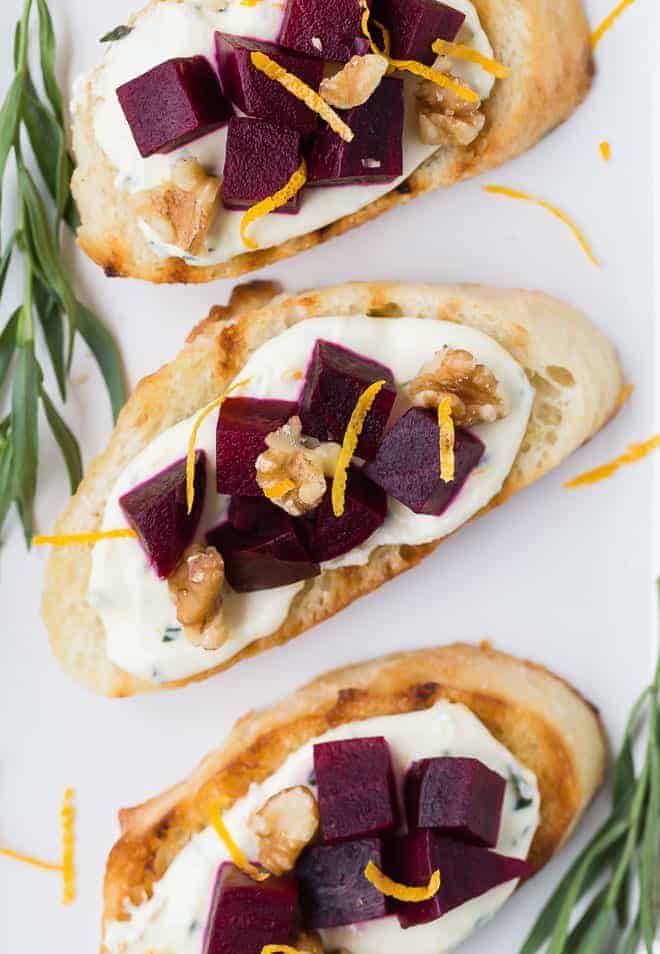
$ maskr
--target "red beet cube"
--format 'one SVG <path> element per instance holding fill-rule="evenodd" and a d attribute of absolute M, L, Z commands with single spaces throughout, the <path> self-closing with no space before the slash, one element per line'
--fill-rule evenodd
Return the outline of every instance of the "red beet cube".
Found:
<path fill-rule="evenodd" d="M 460 428 L 456 430 L 454 451 L 455 459 L 455 478 L 446 484 L 440 476 L 439 429 L 436 412 L 420 408 L 412 408 L 397 421 L 383 440 L 376 456 L 365 468 L 366 476 L 415 513 L 441 515 L 460 491 L 473 469 L 478 465 L 485 451 L 483 443 L 472 432 Z"/>
<path fill-rule="evenodd" d="M 224 93 L 241 111 L 247 115 L 269 120 L 279 126 L 297 130 L 303 135 L 312 133 L 318 125 L 318 115 L 278 83 L 270 79 L 253 65 L 250 58 L 253 51 L 262 51 L 290 73 L 296 75 L 317 92 L 323 75 L 323 61 L 281 51 L 269 44 L 243 38 L 216 33 L 216 49 L 220 76 Z"/>
<path fill-rule="evenodd" d="M 387 382 L 377 396 L 365 421 L 357 448 L 357 455 L 367 460 L 375 455 L 396 398 L 396 387 L 391 370 L 386 366 L 331 342 L 318 339 L 315 344 L 310 363 L 307 369 L 300 398 L 300 416 L 305 434 L 323 441 L 330 440 L 342 443 L 353 411 L 360 396 L 368 386 L 380 379 Z"/>
<path fill-rule="evenodd" d="M 449 911 L 499 885 L 512 880 L 529 876 L 532 872 L 532 867 L 527 861 L 503 856 L 483 847 L 468 844 L 438 835 L 430 829 L 420 829 L 400 838 L 396 853 L 398 859 L 396 880 L 409 885 L 426 885 L 435 870 L 440 870 L 441 882 L 440 890 L 431 900 L 415 903 L 396 903 L 399 922 L 404 929 L 435 920 Z"/>
<path fill-rule="evenodd" d="M 298 882 L 301 908 L 305 925 L 310 928 L 327 928 L 362 922 L 386 916 L 388 912 L 387 900 L 383 894 L 370 884 L 364 876 L 365 868 L 370 860 L 383 870 L 383 843 L 378 837 L 334 845 L 313 845 L 305 849 L 298 862 L 295 871 Z"/>
<path fill-rule="evenodd" d="M 392 831 L 399 827 L 400 818 L 396 785 L 389 744 L 381 737 L 343 740 L 314 745 L 314 763 L 323 838 L 325 842 L 344 841 Z"/>
<path fill-rule="evenodd" d="M 225 125 L 233 115 L 231 104 L 223 95 L 215 72 L 205 57 L 195 56 L 188 58 L 176 58 L 163 63 L 118 88 L 117 95 L 141 155 L 146 158 L 156 153 L 168 153 Z"/>
<path fill-rule="evenodd" d="M 226 208 L 238 210 L 247 209 L 281 189 L 299 168 L 301 137 L 299 132 L 281 127 L 261 119 L 241 117 L 234 117 L 229 124 L 223 180 L 223 202 Z M 302 196 L 300 190 L 295 197 L 275 211 L 278 213 L 298 213 Z"/>
<path fill-rule="evenodd" d="M 403 174 L 403 151 L 402 146 L 404 115 L 403 82 L 399 79 L 390 77 L 382 80 L 379 86 L 365 104 L 340 113 L 355 136 L 350 143 L 343 140 L 325 124 L 321 126 L 313 142 L 308 164 L 308 184 L 316 186 L 337 186 L 360 183 L 369 184 L 392 181 Z"/>
<path fill-rule="evenodd" d="M 465 14 L 437 0 L 378 0 L 377 9 L 374 16 L 388 28 L 391 38 L 391 56 L 397 59 L 412 59 L 431 66 L 437 58 L 431 47 L 435 39 L 455 40 L 465 20 Z"/>
<path fill-rule="evenodd" d="M 178 563 L 184 551 L 193 540 L 203 510 L 206 485 L 206 453 L 200 450 L 196 452 L 194 485 L 195 493 L 192 513 L 187 513 L 186 472 L 186 458 L 181 459 L 124 494 L 119 501 L 122 510 L 131 528 L 135 530 L 151 564 L 162 579 L 168 577 Z"/>
<path fill-rule="evenodd" d="M 368 480 L 358 468 L 350 467 L 348 473 L 344 513 L 340 518 L 334 515 L 332 504 L 332 482 L 320 505 L 304 523 L 308 549 L 314 559 L 320 563 L 331 560 L 348 552 L 369 538 L 383 523 L 387 514 L 387 497 L 384 491 Z"/>
<path fill-rule="evenodd" d="M 263 882 L 256 882 L 230 863 L 223 863 L 218 871 L 203 941 L 202 954 L 260 954 L 266 944 L 290 944 L 297 905 L 297 885 L 293 877 L 271 878 Z"/>
<path fill-rule="evenodd" d="M 282 46 L 315 57 L 330 61 L 347 62 L 353 55 L 364 53 L 366 49 L 365 38 L 361 26 L 362 7 L 359 0 L 334 0 L 330 3 L 326 0 L 287 0 L 278 42 Z M 369 7 L 372 0 L 367 0 Z"/>
<path fill-rule="evenodd" d="M 216 432 L 217 490 L 221 494 L 250 496 L 264 496 L 256 480 L 256 459 L 266 449 L 265 438 L 287 422 L 289 418 L 297 413 L 297 403 L 282 400 L 239 397 L 227 399 L 221 407 Z"/>
<path fill-rule="evenodd" d="M 492 847 L 496 845 L 499 833 L 506 780 L 475 758 L 440 757 L 421 760 L 413 763 L 406 774 L 404 795 L 409 828 L 433 828 L 444 834 L 480 845 Z"/>
<path fill-rule="evenodd" d="M 251 592 L 283 586 L 316 576 L 320 571 L 318 564 L 313 562 L 304 544 L 297 533 L 296 522 L 281 509 L 264 500 L 264 506 L 254 520 L 251 529 L 239 530 L 229 520 L 207 533 L 207 542 L 218 550 L 224 558 L 226 579 L 235 591 L 242 592 Z M 247 525 L 247 519 L 234 513 L 230 516 L 243 527 Z"/>

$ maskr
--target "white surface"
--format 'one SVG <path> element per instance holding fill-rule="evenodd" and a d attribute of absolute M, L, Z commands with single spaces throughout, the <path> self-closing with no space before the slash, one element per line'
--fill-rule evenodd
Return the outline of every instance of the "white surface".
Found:
<path fill-rule="evenodd" d="M 152 795 L 188 772 L 202 754 L 223 739 L 232 721 L 249 706 L 268 703 L 324 669 L 405 646 L 488 636 L 498 647 L 530 656 L 566 675 L 600 706 L 616 746 L 632 699 L 648 675 L 652 653 L 651 463 L 642 463 L 591 489 L 565 492 L 562 481 L 619 453 L 630 440 L 643 439 L 652 432 L 652 240 L 649 148 L 653 119 L 648 92 L 654 0 L 638 0 L 601 44 L 597 56 L 599 71 L 592 96 L 572 120 L 530 153 L 486 179 L 537 192 L 565 207 L 586 229 L 605 265 L 600 271 L 590 265 L 563 227 L 538 209 L 482 193 L 476 181 L 416 202 L 325 246 L 261 273 L 294 288 L 350 279 L 469 280 L 543 288 L 585 309 L 616 342 L 636 393 L 617 421 L 557 472 L 456 537 L 422 567 L 281 650 L 247 662 L 225 675 L 179 692 L 120 702 L 92 698 L 73 685 L 52 660 L 37 609 L 45 553 L 25 554 L 16 519 L 10 521 L 0 559 L 2 717 L 0 723 L 0 841 L 46 856 L 59 854 L 57 814 L 63 787 L 72 783 L 77 790 L 79 898 L 73 909 L 59 909 L 59 879 L 0 859 L 1 894 L 0 950 L 18 954 L 47 950 L 62 954 L 85 954 L 96 950 L 103 861 L 117 833 L 115 809 Z M 173 355 L 195 319 L 228 296 L 231 284 L 173 289 L 106 280 L 93 265 L 75 256 L 80 292 L 120 334 L 131 383 Z M 607 803 L 601 798 L 565 855 L 515 897 L 501 914 L 463 949 L 468 954 L 490 951 L 514 954 L 531 921 L 568 862 L 600 820 Z M 83 0 L 53 0 L 67 81 L 97 57 L 95 39 L 122 19 L 122 10 Z M 90 358 L 79 348 L 67 417 L 82 438 L 86 462 L 107 442 L 110 425 L 107 405 Z M 42 448 L 39 524 L 49 529 L 68 492 L 56 450 L 45 435 Z M 6 88 L 13 21 L 19 3 L 11 0 L 1 6 L 0 88 Z M 611 0 L 589 0 L 588 9 L 595 23 L 607 12 Z M 607 166 L 598 155 L 598 142 L 606 137 L 613 145 L 613 161 Z"/>

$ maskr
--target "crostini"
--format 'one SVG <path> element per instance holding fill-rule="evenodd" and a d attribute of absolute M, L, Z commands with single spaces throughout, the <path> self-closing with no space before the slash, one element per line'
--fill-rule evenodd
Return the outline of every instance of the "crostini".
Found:
<path fill-rule="evenodd" d="M 593 71 L 588 24 L 580 0 L 336 0 L 258 0 L 153 0 L 113 33 L 101 65 L 78 81 L 72 105 L 74 150 L 77 164 L 72 187 L 81 217 L 79 244 L 110 276 L 131 276 L 155 282 L 200 282 L 242 274 L 300 252 L 416 196 L 492 169 L 527 149 L 572 113 L 588 92 Z"/>
<path fill-rule="evenodd" d="M 346 285 L 277 298 L 260 308 L 245 311 L 273 293 L 271 285 L 239 290 L 229 307 L 214 309 L 173 362 L 140 383 L 123 411 L 106 452 L 96 460 L 60 520 L 47 572 L 43 610 L 55 654 L 80 683 L 112 697 L 179 685 L 224 669 L 241 659 L 290 640 L 418 562 L 458 528 L 548 472 L 595 433 L 615 414 L 623 381 L 613 347 L 580 312 L 542 294 L 471 287 L 376 283 Z"/>
<path fill-rule="evenodd" d="M 540 870 L 566 841 L 602 780 L 607 754 L 599 714 L 568 684 L 544 668 L 484 647 L 458 645 L 403 653 L 329 673 L 268 710 L 252 713 L 238 723 L 226 743 L 204 760 L 190 779 L 140 807 L 120 812 L 121 837 L 110 854 L 104 883 L 103 954 L 146 954 L 150 950 L 180 954 L 258 954 L 294 950 L 301 953 L 394 954 L 406 949 L 422 954 L 451 950 L 498 911 L 520 882 Z"/>

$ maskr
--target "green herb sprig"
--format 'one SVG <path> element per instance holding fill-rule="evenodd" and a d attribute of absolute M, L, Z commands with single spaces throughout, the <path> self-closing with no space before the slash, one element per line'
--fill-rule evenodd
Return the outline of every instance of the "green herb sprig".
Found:
<path fill-rule="evenodd" d="M 107 387 L 115 419 L 126 398 L 120 356 L 110 333 L 96 316 L 78 300 L 61 254 L 60 237 L 63 221 L 73 229 L 79 224 L 70 186 L 74 165 L 66 147 L 63 100 L 55 75 L 56 43 L 52 20 L 45 0 L 24 0 L 22 15 L 16 27 L 14 47 L 15 74 L 0 111 L 0 188 L 3 182 L 9 158 L 13 153 L 18 183 L 18 212 L 15 232 L 0 251 L 0 303 L 11 263 L 19 260 L 23 276 L 23 302 L 9 317 L 0 333 L 0 390 L 11 382 L 10 412 L 0 423 L 0 532 L 13 502 L 17 504 L 28 546 L 33 534 L 38 458 L 38 421 L 40 405 L 63 456 L 73 492 L 82 477 L 82 460 L 77 440 L 57 410 L 44 385 L 44 374 L 36 353 L 35 333 L 41 331 L 63 402 L 67 397 L 67 382 L 78 332 L 96 358 Z M 28 51 L 31 16 L 36 5 L 38 19 L 40 64 L 44 95 L 40 95 L 31 76 Z M 28 142 L 49 195 L 44 198 L 25 159 L 24 145 Z"/>
<path fill-rule="evenodd" d="M 641 945 L 652 954 L 660 920 L 660 660 L 653 683 L 646 688 L 634 706 L 628 722 L 621 751 L 614 765 L 612 813 L 568 871 L 538 919 L 519 954 L 536 954 L 547 942 L 546 954 L 636 954 Z M 635 766 L 634 749 L 639 726 L 644 720 L 647 724 L 648 736 L 642 763 L 638 771 Z M 586 897 L 589 904 L 576 924 L 572 918 L 576 904 Z"/>

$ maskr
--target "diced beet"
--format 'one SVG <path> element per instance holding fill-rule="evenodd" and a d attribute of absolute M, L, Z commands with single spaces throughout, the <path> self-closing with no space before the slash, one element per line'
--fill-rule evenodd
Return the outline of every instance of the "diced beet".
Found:
<path fill-rule="evenodd" d="M 352 414 L 358 399 L 368 386 L 379 380 L 387 382 L 377 396 L 365 421 L 357 448 L 357 455 L 367 460 L 375 455 L 396 398 L 396 387 L 392 371 L 378 362 L 331 342 L 319 339 L 315 344 L 300 395 L 300 416 L 305 434 L 323 441 L 330 440 L 342 443 Z"/>
<path fill-rule="evenodd" d="M 383 737 L 340 740 L 314 745 L 314 766 L 318 789 L 318 798 L 323 838 L 325 842 L 344 841 L 393 831 L 400 825 L 400 817 L 396 784 L 389 745 Z"/>
<path fill-rule="evenodd" d="M 278 42 L 281 46 L 328 61 L 346 62 L 354 55 L 365 51 L 364 36 L 361 26 L 361 18 L 363 9 L 359 0 L 287 0 Z M 367 0 L 369 7 L 372 0 Z"/>
<path fill-rule="evenodd" d="M 235 113 L 222 92 L 217 76 L 205 56 L 195 56 L 188 58 L 175 58 L 161 64 L 118 88 L 117 95 L 141 155 L 146 158 L 156 153 L 170 152 L 225 125 Z"/>
<path fill-rule="evenodd" d="M 231 498 L 228 510 L 228 520 L 235 529 L 242 532 L 252 531 L 263 525 L 268 524 L 274 517 L 276 513 L 281 513 L 281 509 L 276 506 L 263 496 L 259 497 L 254 496 L 236 496 Z"/>
<path fill-rule="evenodd" d="M 281 189 L 289 180 L 300 165 L 300 153 L 301 137 L 299 132 L 275 125 L 262 119 L 242 117 L 234 117 L 229 124 L 223 178 L 223 202 L 226 208 L 239 210 L 248 208 Z M 302 196 L 300 190 L 294 198 L 275 211 L 279 213 L 298 213 Z"/>
<path fill-rule="evenodd" d="M 320 505 L 304 523 L 308 548 L 313 558 L 320 563 L 336 558 L 358 546 L 371 536 L 383 523 L 387 514 L 387 497 L 384 491 L 364 477 L 361 471 L 354 467 L 349 467 L 345 501 L 344 513 L 340 518 L 334 515 L 332 504 L 332 482 L 328 481 L 328 489 Z"/>
<path fill-rule="evenodd" d="M 222 863 L 217 875 L 203 941 L 202 954 L 261 954 L 263 947 L 269 944 L 290 944 L 297 905 L 297 886 L 294 877 L 270 878 L 262 882 L 256 882 L 230 863 Z"/>
<path fill-rule="evenodd" d="M 270 509 L 263 508 L 253 529 L 245 531 L 235 529 L 231 522 L 224 523 L 207 533 L 207 541 L 219 551 L 224 558 L 226 579 L 235 591 L 242 592 L 252 592 L 286 585 L 316 576 L 320 571 L 318 564 L 313 562 L 305 546 L 297 534 L 295 521 L 281 509 L 265 501 Z"/>
<path fill-rule="evenodd" d="M 431 900 L 415 903 L 396 903 L 400 924 L 404 929 L 432 921 L 469 900 L 483 894 L 492 888 L 511 880 L 526 877 L 532 873 L 532 866 L 526 861 L 500 855 L 486 848 L 465 843 L 438 835 L 430 829 L 419 829 L 401 838 L 397 844 L 398 868 L 395 879 L 408 885 L 426 885 L 435 870 L 439 870 L 441 875 L 441 885 L 438 893 Z"/>
<path fill-rule="evenodd" d="M 441 515 L 461 490 L 472 470 L 478 465 L 485 451 L 483 443 L 468 430 L 456 428 L 454 449 L 455 475 L 452 481 L 445 483 L 440 476 L 439 429 L 436 412 L 421 408 L 411 408 L 394 425 L 382 441 L 376 456 L 365 468 L 365 474 L 388 493 L 416 513 Z"/>
<path fill-rule="evenodd" d="M 131 528 L 135 530 L 151 564 L 162 579 L 168 577 L 178 563 L 184 551 L 193 540 L 203 508 L 206 489 L 206 453 L 200 449 L 195 455 L 194 502 L 191 514 L 187 513 L 186 472 L 186 458 L 181 459 L 124 494 L 118 502 Z"/>
<path fill-rule="evenodd" d="M 295 871 L 298 882 L 301 908 L 305 925 L 309 928 L 327 928 L 367 921 L 386 916 L 388 912 L 387 901 L 384 895 L 371 885 L 364 876 L 365 868 L 370 860 L 383 870 L 383 844 L 380 838 L 372 838 L 333 845 L 312 845 L 305 849 L 298 861 Z"/>
<path fill-rule="evenodd" d="M 262 51 L 290 73 L 295 75 L 317 92 L 323 75 L 323 61 L 281 51 L 269 44 L 243 38 L 216 33 L 216 49 L 221 82 L 224 93 L 241 111 L 247 115 L 269 120 L 277 125 L 296 130 L 304 135 L 312 133 L 318 125 L 318 115 L 279 83 L 273 81 L 253 65 L 250 58 L 253 51 Z"/>
<path fill-rule="evenodd" d="M 398 59 L 412 59 L 431 66 L 437 58 L 431 47 L 435 39 L 455 40 L 465 20 L 465 14 L 437 0 L 377 0 L 377 9 L 373 16 L 384 24 L 390 32 L 392 57 Z"/>
<path fill-rule="evenodd" d="M 402 145 L 404 116 L 403 83 L 399 78 L 385 78 L 365 104 L 340 113 L 342 118 L 354 133 L 354 138 L 350 143 L 345 141 L 323 123 L 313 141 L 308 164 L 308 186 L 339 186 L 360 183 L 369 184 L 390 182 L 402 175 L 403 167 L 403 149 Z"/>
<path fill-rule="evenodd" d="M 483 846 L 493 847 L 497 842 L 500 826 L 506 780 L 477 759 L 453 757 L 441 757 L 421 760 L 413 763 L 406 774 L 404 793 L 409 828 L 433 828 L 444 834 Z"/>
<path fill-rule="evenodd" d="M 239 397 L 227 399 L 222 406 L 218 419 L 216 435 L 217 489 L 221 494 L 250 496 L 263 496 L 256 479 L 256 459 L 266 449 L 265 438 L 287 422 L 289 418 L 297 413 L 297 403 L 283 400 Z"/>

